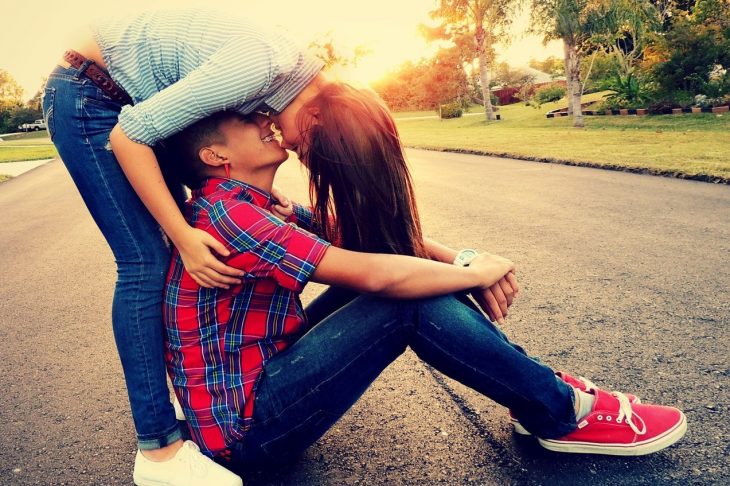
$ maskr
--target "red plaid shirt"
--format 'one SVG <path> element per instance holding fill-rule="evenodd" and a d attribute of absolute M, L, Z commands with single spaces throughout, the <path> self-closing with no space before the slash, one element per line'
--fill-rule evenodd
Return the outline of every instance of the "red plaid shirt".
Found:
<path fill-rule="evenodd" d="M 272 200 L 269 194 L 247 184 L 229 179 L 212 178 L 201 189 L 194 191 L 186 206 L 186 216 L 192 226 L 205 230 L 225 245 L 231 252 L 225 263 L 246 271 L 242 284 L 226 289 L 206 289 L 197 285 L 185 269 L 178 252 L 174 251 L 167 279 L 163 312 L 167 335 L 167 366 L 173 385 L 182 405 L 195 442 L 209 455 L 225 455 L 231 443 L 242 439 L 251 422 L 256 385 L 263 366 L 267 360 L 296 341 L 307 329 L 307 322 L 299 295 L 330 244 L 298 226 L 312 230 L 311 212 L 297 205 L 290 223 L 283 223 L 269 212 Z"/>

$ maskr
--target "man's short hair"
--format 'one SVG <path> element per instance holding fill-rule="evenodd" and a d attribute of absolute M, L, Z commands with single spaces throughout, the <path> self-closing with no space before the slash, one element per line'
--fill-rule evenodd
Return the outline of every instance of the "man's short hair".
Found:
<path fill-rule="evenodd" d="M 202 148 L 217 143 L 225 143 L 225 137 L 219 127 L 225 122 L 236 119 L 242 120 L 247 118 L 238 113 L 223 111 L 213 114 L 190 125 L 181 131 L 167 138 L 162 144 L 162 154 L 160 158 L 165 171 L 191 189 L 196 189 L 202 186 L 203 181 L 209 177 L 208 171 L 209 167 L 200 158 L 199 153 Z"/>

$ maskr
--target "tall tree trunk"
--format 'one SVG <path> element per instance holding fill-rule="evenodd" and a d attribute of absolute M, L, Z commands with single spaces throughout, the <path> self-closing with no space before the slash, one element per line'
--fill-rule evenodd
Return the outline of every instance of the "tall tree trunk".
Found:
<path fill-rule="evenodd" d="M 479 63 L 480 77 L 482 89 L 483 102 L 485 110 L 486 119 L 490 121 L 494 119 L 494 114 L 491 99 L 491 91 L 489 86 L 491 81 L 490 78 L 489 62 L 486 53 L 482 52 L 479 57 Z"/>
<path fill-rule="evenodd" d="M 564 58 L 563 60 L 564 64 L 564 69 L 566 80 L 566 97 L 568 104 L 568 116 L 573 116 L 573 105 L 572 86 L 570 81 L 569 70 L 569 65 L 570 51 L 567 40 L 563 38 Z"/>
<path fill-rule="evenodd" d="M 494 120 L 494 115 L 491 101 L 490 78 L 489 60 L 485 43 L 485 32 L 482 25 L 477 25 L 475 36 L 476 50 L 478 56 L 481 87 L 482 89 L 483 103 L 485 110 L 486 119 L 490 121 Z"/>
<path fill-rule="evenodd" d="M 566 50 L 568 54 L 567 65 L 568 63 L 568 74 L 567 76 L 572 100 L 573 114 L 573 126 L 577 128 L 584 128 L 584 122 L 581 105 L 580 61 L 580 55 L 576 46 L 568 41 Z"/>

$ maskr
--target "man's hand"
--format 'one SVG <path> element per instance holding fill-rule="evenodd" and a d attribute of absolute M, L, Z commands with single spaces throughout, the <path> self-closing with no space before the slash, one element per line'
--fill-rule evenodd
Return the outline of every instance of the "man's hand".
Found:
<path fill-rule="evenodd" d="M 487 289 L 474 289 L 471 293 L 472 296 L 492 321 L 495 321 L 503 325 L 505 323 L 504 319 L 508 314 L 507 308 L 511 306 L 513 301 L 519 294 L 519 287 L 514 271 L 508 273 L 496 283 Z"/>
<path fill-rule="evenodd" d="M 286 221 L 293 212 L 293 206 L 290 201 L 281 191 L 277 186 L 272 186 L 271 194 L 278 203 L 272 204 L 272 213 L 277 217 L 283 221 Z"/>

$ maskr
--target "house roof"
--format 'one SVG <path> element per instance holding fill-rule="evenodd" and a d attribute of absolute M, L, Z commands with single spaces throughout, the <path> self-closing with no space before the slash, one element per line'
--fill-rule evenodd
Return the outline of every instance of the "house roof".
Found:
<path fill-rule="evenodd" d="M 534 79 L 533 83 L 536 84 L 550 83 L 556 81 L 562 80 L 566 80 L 565 76 L 559 76 L 554 78 L 549 74 L 539 70 L 526 65 L 521 66 L 513 67 L 513 69 L 521 71 L 532 76 Z M 503 85 L 492 87 L 492 90 L 496 90 L 505 88 L 510 87 Z"/>
<path fill-rule="evenodd" d="M 548 83 L 557 80 L 565 80 L 565 76 L 561 76 L 554 78 L 549 74 L 531 67 L 529 66 L 519 66 L 517 69 L 524 71 L 531 75 L 535 77 L 534 84 Z"/>

